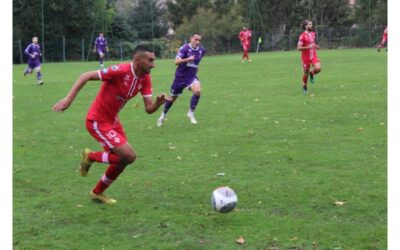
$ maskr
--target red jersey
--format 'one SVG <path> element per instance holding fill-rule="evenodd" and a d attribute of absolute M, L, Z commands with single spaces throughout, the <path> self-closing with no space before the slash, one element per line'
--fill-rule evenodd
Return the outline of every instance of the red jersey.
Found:
<path fill-rule="evenodd" d="M 247 46 L 248 47 L 250 46 L 250 42 L 252 34 L 251 30 L 242 30 L 239 34 L 239 38 L 243 46 Z"/>
<path fill-rule="evenodd" d="M 388 38 L 388 28 L 386 27 L 383 34 L 383 39 L 386 41 Z"/>
<path fill-rule="evenodd" d="M 133 63 L 123 63 L 125 64 L 114 65 L 102 70 L 98 70 L 99 78 L 103 81 L 100 90 L 90 108 L 87 115 L 86 119 L 90 120 L 105 121 L 113 123 L 118 120 L 118 114 L 127 101 L 134 97 L 140 90 L 142 97 L 151 96 L 152 94 L 152 85 L 150 75 L 147 74 L 140 78 L 135 75 L 133 68 Z"/>
<path fill-rule="evenodd" d="M 298 45 L 303 46 L 307 46 L 313 44 L 315 44 L 316 39 L 316 33 L 312 31 L 313 32 L 310 32 L 304 31 L 300 36 L 299 38 Z M 316 48 L 310 48 L 312 49 L 308 49 L 302 50 L 302 60 L 306 62 L 311 60 L 311 61 L 316 59 L 318 58 L 317 55 Z"/>

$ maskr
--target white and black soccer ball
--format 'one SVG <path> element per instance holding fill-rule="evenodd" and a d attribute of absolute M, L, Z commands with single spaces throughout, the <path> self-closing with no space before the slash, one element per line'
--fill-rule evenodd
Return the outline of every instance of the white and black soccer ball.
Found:
<path fill-rule="evenodd" d="M 217 211 L 221 213 L 227 213 L 233 210 L 235 207 L 238 201 L 236 193 L 231 188 L 227 187 L 219 187 L 213 191 L 211 198 L 211 203 L 213 208 Z"/>

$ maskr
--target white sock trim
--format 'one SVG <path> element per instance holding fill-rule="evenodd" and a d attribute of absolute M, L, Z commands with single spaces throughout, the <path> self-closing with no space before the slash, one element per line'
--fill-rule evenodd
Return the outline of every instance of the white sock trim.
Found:
<path fill-rule="evenodd" d="M 102 157 L 102 162 L 105 163 L 109 163 L 109 159 L 108 158 L 109 152 L 103 152 Z"/>

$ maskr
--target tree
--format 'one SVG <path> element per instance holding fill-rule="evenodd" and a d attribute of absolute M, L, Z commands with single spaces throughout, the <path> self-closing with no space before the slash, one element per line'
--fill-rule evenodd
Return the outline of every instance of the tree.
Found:
<path fill-rule="evenodd" d="M 133 29 L 137 31 L 138 37 L 140 39 L 150 39 L 163 37 L 167 33 L 168 29 L 168 24 L 165 13 L 166 13 L 165 6 L 161 4 L 157 4 L 157 2 L 153 0 L 139 0 L 137 6 L 133 10 L 130 15 L 128 22 Z"/>
<path fill-rule="evenodd" d="M 174 29 L 176 29 L 186 20 L 190 21 L 192 17 L 196 14 L 199 8 L 207 9 L 212 7 L 211 1 L 209 0 L 201 0 L 203 1 L 195 0 L 168 0 L 167 2 L 168 16 L 167 15 L 168 20 L 172 23 Z"/>

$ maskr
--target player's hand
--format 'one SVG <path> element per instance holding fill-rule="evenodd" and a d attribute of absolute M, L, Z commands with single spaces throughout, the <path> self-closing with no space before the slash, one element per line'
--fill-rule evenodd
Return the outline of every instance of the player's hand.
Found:
<path fill-rule="evenodd" d="M 31 55 L 31 59 L 32 57 L 34 60 L 35 56 L 36 55 Z"/>
<path fill-rule="evenodd" d="M 195 57 L 194 55 L 189 57 L 188 56 L 187 61 L 194 61 Z"/>
<path fill-rule="evenodd" d="M 68 108 L 72 102 L 72 99 L 67 97 L 62 99 L 54 105 L 52 109 L 54 113 L 55 112 L 62 112 Z"/>
<path fill-rule="evenodd" d="M 163 94 L 158 95 L 156 99 L 156 103 L 160 105 L 164 104 L 167 101 L 172 101 L 172 99 L 169 95 L 168 97 L 165 93 L 161 93 Z"/>
<path fill-rule="evenodd" d="M 319 49 L 319 45 L 315 44 L 314 47 L 317 49 Z"/>

